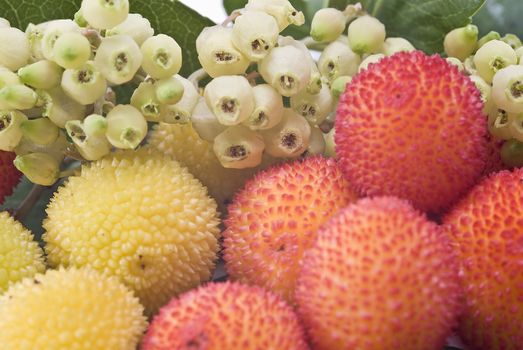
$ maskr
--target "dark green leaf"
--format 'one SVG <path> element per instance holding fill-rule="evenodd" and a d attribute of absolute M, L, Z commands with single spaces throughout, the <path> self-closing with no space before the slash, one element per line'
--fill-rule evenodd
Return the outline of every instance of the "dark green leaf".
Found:
<path fill-rule="evenodd" d="M 395 37 L 403 37 L 411 41 L 414 46 L 429 53 L 443 52 L 443 40 L 446 33 L 453 29 L 470 23 L 470 19 L 486 1 L 484 0 L 363 0 L 360 1 L 368 13 L 378 18 L 385 24 L 388 36 Z M 339 8 L 343 7 L 341 0 L 329 0 L 332 4 Z M 347 0 L 345 4 L 354 3 L 359 1 Z"/>
<path fill-rule="evenodd" d="M 156 33 L 162 33 L 172 36 L 182 48 L 184 63 L 180 74 L 187 76 L 199 67 L 195 45 L 195 41 L 198 35 L 205 26 L 213 25 L 213 22 L 184 5 L 174 0 L 130 0 L 130 6 L 131 12 L 140 13 L 150 21 Z M 72 18 L 80 5 L 82 0 L 55 0 L 43 2 L 39 0 L 0 0 L 1 16 L 9 20 L 12 26 L 24 29 L 30 23 L 38 23 L 54 19 L 65 18 Z"/>
<path fill-rule="evenodd" d="M 233 12 L 234 10 L 242 8 L 247 4 L 248 0 L 223 0 L 223 4 L 225 9 L 228 15 L 229 14 Z"/>
<path fill-rule="evenodd" d="M 473 21 L 479 28 L 482 35 L 492 30 L 499 32 L 502 36 L 507 33 L 512 33 L 517 35 L 521 38 L 523 38 L 523 8 L 521 0 L 489 0 L 473 19 Z"/>

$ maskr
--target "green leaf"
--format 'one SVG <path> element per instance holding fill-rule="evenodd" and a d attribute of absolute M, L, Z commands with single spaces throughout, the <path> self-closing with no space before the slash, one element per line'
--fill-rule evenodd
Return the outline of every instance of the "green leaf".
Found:
<path fill-rule="evenodd" d="M 206 18 L 179 2 L 172 0 L 130 0 L 130 6 L 131 12 L 140 13 L 150 21 L 156 33 L 162 33 L 172 36 L 182 48 L 184 63 L 181 71 L 182 75 L 187 76 L 200 67 L 197 57 L 195 45 L 195 40 L 203 28 L 214 24 L 210 19 Z M 66 18 L 72 18 L 80 6 L 82 0 L 54 0 L 43 2 L 39 0 L 0 0 L 1 16 L 9 20 L 13 26 L 24 30 L 29 23 L 39 23 L 53 19 Z"/>
<path fill-rule="evenodd" d="M 489 0 L 481 10 L 474 16 L 473 21 L 479 27 L 481 36 L 492 30 L 499 32 L 502 36 L 507 33 L 512 33 L 517 35 L 518 37 L 523 38 L 523 21 L 521 20 L 523 17 L 523 6 L 521 6 L 521 0 Z"/>
<path fill-rule="evenodd" d="M 486 0 L 364 0 L 360 1 L 367 12 L 376 17 L 386 25 L 387 36 L 396 37 L 403 37 L 407 39 L 417 48 L 429 53 L 443 52 L 443 40 L 446 33 L 455 28 L 470 24 L 470 19 L 481 7 Z M 329 4 L 343 9 L 341 0 L 330 0 Z M 358 1 L 346 0 L 345 5 L 358 2 Z"/>
<path fill-rule="evenodd" d="M 248 1 L 249 0 L 223 0 L 223 5 L 227 13 L 228 14 L 233 13 L 231 12 L 237 9 L 244 8 Z"/>

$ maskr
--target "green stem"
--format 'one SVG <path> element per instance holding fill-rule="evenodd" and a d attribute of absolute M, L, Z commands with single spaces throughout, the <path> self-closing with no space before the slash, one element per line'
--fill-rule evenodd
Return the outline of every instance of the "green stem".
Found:
<path fill-rule="evenodd" d="M 35 184 L 27 195 L 22 202 L 14 212 L 14 216 L 16 220 L 21 221 L 27 216 L 41 196 L 47 187 L 40 185 Z"/>

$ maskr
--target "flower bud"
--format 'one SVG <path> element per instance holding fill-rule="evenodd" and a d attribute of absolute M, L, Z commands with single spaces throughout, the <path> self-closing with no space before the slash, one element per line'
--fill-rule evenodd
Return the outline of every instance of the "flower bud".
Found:
<path fill-rule="evenodd" d="M 377 19 L 367 15 L 365 15 L 357 18 L 349 24 L 348 31 L 348 38 L 351 49 L 358 54 L 365 54 L 363 53 L 371 54 L 380 52 L 384 43 L 386 35 L 385 26 Z"/>
<path fill-rule="evenodd" d="M 247 126 L 252 130 L 262 130 L 271 128 L 278 124 L 281 120 L 283 115 L 283 109 L 284 109 L 282 97 L 273 87 L 267 84 L 263 84 L 253 87 L 252 89 L 254 96 L 255 106 L 253 111 L 247 120 L 242 123 Z"/>
<path fill-rule="evenodd" d="M 488 114 L 492 107 L 491 86 L 484 81 L 480 76 L 476 75 L 470 75 L 469 77 L 476 87 L 480 92 L 482 101 L 484 106 L 483 110 L 485 114 Z"/>
<path fill-rule="evenodd" d="M 59 136 L 59 128 L 47 118 L 39 118 L 27 120 L 21 123 L 21 128 L 24 136 L 33 142 L 40 145 L 49 145 L 55 142 Z"/>
<path fill-rule="evenodd" d="M 37 25 L 31 23 L 27 26 L 26 31 L 26 36 L 29 42 L 30 48 L 30 60 L 34 61 L 38 61 L 44 59 L 42 48 L 42 40 L 44 31 L 47 26 L 49 22 L 45 22 Z"/>
<path fill-rule="evenodd" d="M 327 134 L 323 134 L 323 135 L 325 142 L 325 150 L 324 152 L 325 156 L 329 157 L 336 158 L 335 145 L 335 137 L 334 139 L 335 132 L 335 128 L 332 128 Z"/>
<path fill-rule="evenodd" d="M 523 47 L 521 47 L 515 50 L 518 60 L 518 64 L 520 65 L 523 65 L 523 58 L 522 60 L 523 54 Z"/>
<path fill-rule="evenodd" d="M 0 17 L 0 28 L 8 28 L 10 27 L 10 23 L 7 19 L 3 18 Z"/>
<path fill-rule="evenodd" d="M 501 69 L 494 75 L 492 89 L 492 98 L 497 107 L 511 113 L 523 113 L 523 66 L 519 65 L 513 65 L 505 68 Z"/>
<path fill-rule="evenodd" d="M 326 144 L 324 139 L 323 132 L 317 127 L 311 127 L 311 133 L 310 138 L 309 145 L 306 150 L 307 155 L 319 155 L 324 153 L 325 152 Z"/>
<path fill-rule="evenodd" d="M 281 31 L 291 24 L 301 26 L 305 21 L 304 15 L 301 11 L 297 11 L 288 0 L 249 0 L 245 7 L 246 11 L 260 11 L 265 12 L 274 17 L 278 24 L 280 32 Z"/>
<path fill-rule="evenodd" d="M 0 150 L 5 151 L 13 151 L 14 149 L 19 143 L 23 135 L 21 124 L 28 119 L 24 114 L 18 111 L 14 111 L 0 110 Z"/>
<path fill-rule="evenodd" d="M 492 40 L 481 47 L 476 53 L 474 57 L 474 63 L 478 73 L 487 83 L 491 83 L 493 77 L 497 71 L 506 67 L 517 64 L 517 56 L 514 49 L 507 44 L 499 40 Z"/>
<path fill-rule="evenodd" d="M 94 62 L 95 66 L 105 77 L 111 83 L 119 85 L 127 82 L 131 80 L 141 66 L 143 57 L 139 47 L 131 37 L 124 35 L 115 35 L 117 36 L 107 37 L 103 39 L 97 51 Z"/>
<path fill-rule="evenodd" d="M 337 41 L 334 41 L 327 46 L 322 53 L 318 61 L 318 67 L 322 75 L 330 81 L 334 80 L 340 76 L 352 76 L 357 73 L 361 60 L 360 56 L 353 52 L 348 45 Z"/>
<path fill-rule="evenodd" d="M 23 84 L 18 75 L 16 74 L 4 67 L 0 67 L 0 89 L 6 86 L 13 85 L 18 85 Z"/>
<path fill-rule="evenodd" d="M 37 89 L 50 89 L 59 85 L 61 80 L 63 69 L 54 62 L 47 60 L 42 60 L 18 69 L 18 75 L 23 83 Z"/>
<path fill-rule="evenodd" d="M 213 146 L 213 150 L 223 167 L 228 168 L 242 169 L 255 167 L 261 164 L 264 147 L 264 143 L 262 138 L 257 132 L 253 131 L 242 125 L 237 125 L 226 129 L 215 138 Z"/>
<path fill-rule="evenodd" d="M 456 66 L 457 67 L 459 71 L 463 72 L 465 71 L 465 67 L 463 63 L 458 58 L 454 57 L 447 57 L 445 60 L 452 65 Z"/>
<path fill-rule="evenodd" d="M 378 62 L 386 55 L 382 54 L 373 54 L 368 56 L 360 63 L 360 64 L 358 68 L 358 72 L 360 72 L 365 69 L 367 69 L 370 64 L 373 64 Z"/>
<path fill-rule="evenodd" d="M 178 73 L 181 68 L 182 62 L 182 56 L 181 49 L 177 42 L 172 38 L 164 34 L 160 34 L 149 38 L 142 44 L 141 51 L 143 56 L 142 67 L 144 71 L 154 79 L 159 79 L 171 77 L 173 75 Z"/>
<path fill-rule="evenodd" d="M 399 37 L 390 37 L 385 40 L 383 45 L 382 52 L 384 55 L 389 56 L 399 52 L 409 52 L 415 50 L 414 46 L 407 40 L 403 38 Z"/>
<path fill-rule="evenodd" d="M 45 153 L 51 156 L 59 163 L 61 163 L 65 157 L 65 153 L 70 144 L 69 143 L 64 132 L 60 130 L 58 138 L 51 144 L 47 145 L 41 145 L 33 142 L 28 138 L 24 136 L 14 150 L 17 155 L 26 155 L 32 153 Z"/>
<path fill-rule="evenodd" d="M 499 109 L 495 106 L 493 106 L 489 113 L 488 118 L 488 123 L 487 123 L 490 134 L 499 139 L 507 140 L 512 137 L 510 127 L 510 125 L 514 115 L 507 113 L 504 109 Z"/>
<path fill-rule="evenodd" d="M 247 79 L 242 76 L 222 76 L 214 79 L 205 87 L 204 96 L 209 107 L 213 112 L 221 124 L 229 126 L 238 124 L 249 118 L 254 109 L 254 95 L 251 87 Z"/>
<path fill-rule="evenodd" d="M 108 124 L 107 119 L 101 115 L 95 114 L 91 114 L 84 119 L 83 124 L 83 128 L 86 134 L 90 136 L 104 136 L 107 130 Z"/>
<path fill-rule="evenodd" d="M 469 55 L 473 54 L 477 46 L 478 36 L 478 28 L 474 25 L 470 24 L 466 26 L 454 29 L 447 33 L 444 39 L 444 49 L 446 54 L 450 57 L 456 57 L 462 61 L 466 59 Z"/>
<path fill-rule="evenodd" d="M 508 129 L 509 127 L 510 136 L 515 139 L 519 141 L 523 141 L 523 113 L 513 115 L 509 124 Z"/>
<path fill-rule="evenodd" d="M 292 46 L 300 50 L 303 54 L 308 59 L 310 66 L 311 71 L 310 78 L 309 82 L 306 89 L 310 94 L 316 94 L 321 90 L 322 84 L 321 74 L 311 53 L 304 43 L 296 40 L 290 36 L 284 37 L 280 36 L 278 42 L 279 46 Z"/>
<path fill-rule="evenodd" d="M 107 118 L 108 126 L 106 136 L 110 143 L 115 147 L 123 149 L 135 149 L 144 139 L 147 133 L 147 122 L 143 115 L 134 107 L 130 105 L 117 105 L 108 113 Z"/>
<path fill-rule="evenodd" d="M 57 21 L 52 21 L 47 24 L 43 33 L 41 41 L 41 51 L 44 57 L 49 60 L 54 61 L 54 47 L 56 43 L 60 36 L 66 33 L 79 32 L 80 28 L 76 23 L 70 20 L 55 20 Z"/>
<path fill-rule="evenodd" d="M 77 69 L 84 65 L 91 56 L 91 45 L 88 39 L 80 33 L 74 32 L 62 34 L 56 41 L 53 48 L 53 57 L 55 62 L 62 67 L 68 69 Z"/>
<path fill-rule="evenodd" d="M 339 98 L 340 95 L 345 92 L 347 84 L 351 82 L 352 78 L 349 76 L 340 76 L 333 81 L 331 85 L 331 92 L 334 98 Z"/>
<path fill-rule="evenodd" d="M 204 98 L 202 96 L 199 100 L 195 108 L 191 117 L 191 122 L 194 129 L 202 139 L 212 143 L 216 137 L 218 135 L 227 129 L 227 126 L 222 125 L 218 120 L 214 114 L 209 108 Z"/>
<path fill-rule="evenodd" d="M 194 85 L 187 79 L 184 78 L 179 75 L 174 76 L 178 81 L 182 83 L 184 91 L 182 98 L 176 104 L 170 105 L 161 105 L 161 113 L 164 123 L 188 123 L 190 119 L 194 109 L 199 100 L 200 96 Z"/>
<path fill-rule="evenodd" d="M 161 121 L 161 116 L 160 103 L 156 97 L 156 92 L 155 88 L 153 84 L 148 82 L 142 82 L 134 91 L 130 101 L 131 105 L 140 111 L 147 121 L 157 122 Z"/>
<path fill-rule="evenodd" d="M 515 50 L 521 47 L 522 47 L 522 43 L 518 36 L 509 33 L 507 34 L 501 38 L 501 40 L 509 45 Z"/>
<path fill-rule="evenodd" d="M 45 153 L 31 153 L 24 155 L 18 155 L 13 162 L 16 168 L 21 172 L 33 183 L 45 186 L 51 186 L 59 179 L 60 173 L 60 165 L 55 158 Z"/>
<path fill-rule="evenodd" d="M 106 31 L 106 37 L 117 35 L 127 35 L 133 38 L 134 42 L 135 41 L 140 47 L 144 41 L 154 35 L 154 31 L 148 19 L 145 18 L 141 15 L 136 13 L 132 13 L 128 15 L 125 21 L 114 27 Z"/>
<path fill-rule="evenodd" d="M 491 31 L 479 39 L 477 45 L 477 49 L 481 48 L 484 44 L 493 40 L 501 40 L 501 37 L 499 33 L 494 31 Z"/>
<path fill-rule="evenodd" d="M 310 35 L 316 42 L 330 42 L 335 40 L 344 32 L 346 25 L 346 17 L 342 12 L 334 8 L 324 8 L 317 11 L 312 19 Z"/>
<path fill-rule="evenodd" d="M 82 66 L 77 69 L 66 69 L 63 74 L 61 82 L 61 86 L 64 92 L 77 102 L 83 105 L 93 104 L 105 94 L 107 87 L 107 83 L 105 79 L 97 69 L 92 61 L 88 61 Z"/>
<path fill-rule="evenodd" d="M 278 157 L 289 158 L 298 156 L 304 152 L 309 145 L 310 136 L 311 132 L 311 128 L 307 121 L 293 110 L 286 108 L 283 115 L 282 121 L 276 126 L 270 129 L 261 131 L 261 133 L 265 142 L 265 149 L 268 154 L 274 157 Z"/>
<path fill-rule="evenodd" d="M 252 11 L 248 11 L 236 18 L 232 32 L 232 41 L 236 48 L 240 50 L 250 61 L 258 61 L 264 58 L 275 45 L 278 41 L 279 29 L 277 22 L 273 17 L 264 12 Z"/>
<path fill-rule="evenodd" d="M 84 19 L 93 27 L 99 29 L 110 29 L 125 21 L 129 13 L 129 4 L 128 0 L 113 0 L 109 1 L 105 0 L 82 0 L 81 9 Z"/>
<path fill-rule="evenodd" d="M 242 52 L 235 48 L 232 41 L 233 29 L 229 27 L 224 27 L 220 25 L 204 28 L 196 40 L 196 45 L 199 61 L 205 71 L 212 77 L 217 77 L 223 75 L 231 75 L 244 74 L 250 63 L 250 62 L 243 54 Z"/>
<path fill-rule="evenodd" d="M 74 22 L 80 27 L 84 28 L 89 26 L 89 24 L 83 15 L 82 11 L 80 8 L 74 15 Z"/>
<path fill-rule="evenodd" d="M 320 93 L 313 95 L 303 92 L 290 98 L 291 108 L 293 108 L 295 112 L 304 117 L 308 122 L 314 126 L 320 125 L 334 109 L 335 106 L 330 89 L 325 83 L 320 92 Z"/>
<path fill-rule="evenodd" d="M 174 76 L 163 79 L 157 80 L 154 84 L 155 91 L 156 97 L 161 104 L 175 104 L 180 101 L 183 96 L 184 92 L 184 87 L 182 83 Z"/>
<path fill-rule="evenodd" d="M 289 97 L 295 95 L 306 88 L 310 80 L 311 72 L 311 67 L 310 62 L 305 54 L 298 49 L 292 46 L 275 47 L 259 64 L 259 71 L 265 81 L 275 88 L 281 95 Z"/>
<path fill-rule="evenodd" d="M 29 41 L 25 33 L 16 28 L 6 27 L 0 29 L 0 65 L 5 67 L 12 71 L 15 71 L 27 64 L 31 55 L 31 50 Z"/>
<path fill-rule="evenodd" d="M 63 91 L 61 87 L 57 87 L 50 90 L 39 90 L 38 93 L 39 100 L 43 102 L 43 111 L 42 116 L 47 117 L 60 128 L 64 128 L 67 121 L 72 120 L 81 120 L 85 117 L 86 107 L 71 98 Z"/>
<path fill-rule="evenodd" d="M 66 129 L 69 136 L 73 141 L 77 150 L 86 160 L 93 161 L 100 159 L 111 152 L 111 146 L 104 134 L 108 124 L 104 117 L 99 115 L 90 115 L 85 120 L 83 124 L 81 121 L 70 121 L 66 123 Z M 89 122 L 90 128 L 86 127 Z"/>
<path fill-rule="evenodd" d="M 37 94 L 30 88 L 24 85 L 11 85 L 3 87 L 0 91 L 0 109 L 12 109 L 25 110 L 34 107 L 37 101 Z"/>

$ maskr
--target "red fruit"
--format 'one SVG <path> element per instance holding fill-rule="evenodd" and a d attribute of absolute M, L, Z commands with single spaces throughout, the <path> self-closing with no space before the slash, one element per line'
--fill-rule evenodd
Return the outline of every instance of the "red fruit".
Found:
<path fill-rule="evenodd" d="M 315 239 L 318 228 L 340 209 L 357 198 L 351 187 L 334 160 L 321 157 L 312 157 L 274 167 L 260 173 L 246 184 L 245 188 L 237 194 L 233 202 L 228 209 L 228 216 L 225 222 L 226 229 L 223 234 L 224 238 L 224 258 L 227 270 L 232 279 L 246 283 L 262 286 L 284 297 L 287 301 L 293 302 L 295 285 L 304 251 L 310 247 Z"/>
<path fill-rule="evenodd" d="M 5 198 L 11 195 L 15 186 L 17 185 L 20 179 L 22 174 L 17 170 L 13 164 L 13 160 L 15 159 L 16 155 L 11 152 L 0 151 L 0 204 L 2 204 Z"/>
<path fill-rule="evenodd" d="M 335 139 L 336 151 L 345 174 L 362 195 L 393 195 L 410 200 L 418 208 L 425 211 L 439 212 L 449 206 L 476 182 L 485 167 L 487 121 L 482 111 L 483 105 L 478 90 L 469 79 L 438 55 L 429 56 L 418 51 L 399 53 L 381 60 L 355 76 L 340 100 L 337 113 Z"/>
<path fill-rule="evenodd" d="M 500 152 L 504 142 L 504 140 L 500 140 L 495 138 L 489 134 L 487 137 L 488 142 L 487 143 L 486 164 L 485 168 L 483 172 L 483 176 L 486 176 L 504 169 L 507 169 L 507 167 L 502 161 Z"/>
<path fill-rule="evenodd" d="M 247 286 L 232 282 L 224 283 L 211 283 L 182 295 L 179 299 L 174 299 L 167 305 L 162 308 L 151 324 L 143 340 L 142 350 L 229 350 L 238 349 L 247 350 L 270 349 L 301 350 L 309 349 L 304 339 L 304 335 L 296 315 L 290 306 L 278 297 L 258 287 Z"/>
<path fill-rule="evenodd" d="M 429 220 L 405 201 L 392 197 L 365 198 L 343 209 L 321 228 L 314 246 L 304 254 L 304 265 L 298 280 L 296 295 L 300 316 L 310 335 L 315 350 L 350 349 L 389 350 L 393 349 L 412 350 L 441 350 L 455 322 L 455 316 L 459 308 L 459 292 L 457 266 L 449 241 L 439 226 Z"/>
<path fill-rule="evenodd" d="M 502 171 L 485 179 L 460 201 L 444 219 L 444 224 L 455 244 L 461 266 L 461 278 L 464 286 L 465 300 L 464 312 L 460 324 L 460 332 L 463 339 L 472 349 L 483 350 L 523 350 L 523 168 L 512 171 Z"/>

